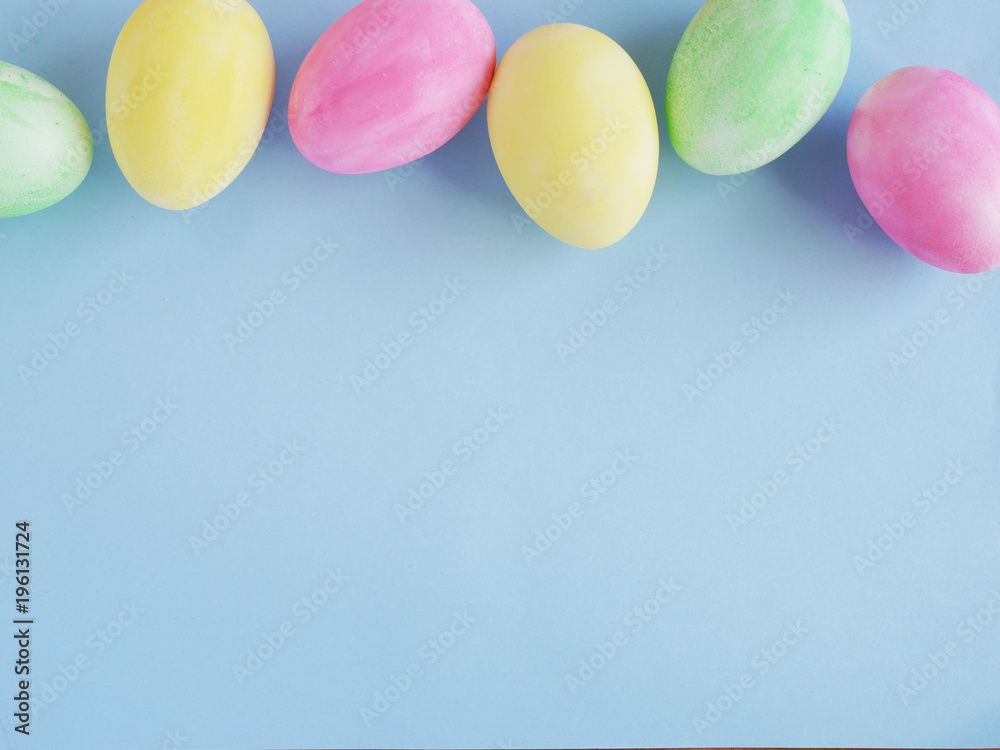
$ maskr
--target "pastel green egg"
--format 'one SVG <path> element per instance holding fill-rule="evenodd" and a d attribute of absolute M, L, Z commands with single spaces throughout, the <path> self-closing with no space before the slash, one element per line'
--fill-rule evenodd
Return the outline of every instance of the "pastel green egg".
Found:
<path fill-rule="evenodd" d="M 11 64 L 0 61 L 0 218 L 16 217 L 35 212 L 53 205 L 73 192 L 86 176 L 91 166 L 93 151 L 90 129 L 78 108 L 59 90 L 38 76 Z"/>
<path fill-rule="evenodd" d="M 622 239 L 636 225 L 650 201 L 657 174 L 659 154 L 658 126 L 652 98 L 645 80 L 628 54 L 615 41 L 595 30 L 575 24 L 555 24 L 538 28 L 521 37 L 504 56 L 494 76 L 486 112 L 490 139 L 499 170 L 518 203 L 545 231 L 568 244 L 587 249 L 603 248 Z"/>
<path fill-rule="evenodd" d="M 715 175 L 732 175 L 756 169 L 782 155 L 815 126 L 833 101 L 845 77 L 850 54 L 851 27 L 843 0 L 709 0 L 694 17 L 681 39 L 671 64 L 666 89 L 666 120 L 670 140 L 681 158 L 699 171 Z"/>
<path fill-rule="evenodd" d="M 145 200 L 168 210 L 187 210 L 206 202 L 227 187 L 247 165 L 264 132 L 273 99 L 275 72 L 273 51 L 266 28 L 254 9 L 244 0 L 145 0 L 127 21 L 114 46 L 107 76 L 106 107 L 110 143 L 118 164 L 129 183 Z"/>

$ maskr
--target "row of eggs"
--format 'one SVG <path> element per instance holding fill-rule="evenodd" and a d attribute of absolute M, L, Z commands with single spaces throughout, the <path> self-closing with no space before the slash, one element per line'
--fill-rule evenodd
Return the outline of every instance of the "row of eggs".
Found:
<path fill-rule="evenodd" d="M 331 25 L 302 62 L 291 91 L 287 118 L 293 142 L 306 159 L 331 173 L 356 174 L 396 168 L 436 150 L 461 130 L 487 97 L 488 134 L 498 167 L 514 197 L 530 217 L 557 239 L 582 248 L 604 248 L 622 239 L 638 222 L 651 200 L 659 161 L 658 122 L 649 88 L 635 63 L 613 39 L 585 26 L 562 23 L 537 28 L 517 40 L 497 66 L 494 36 L 486 19 L 470 0 L 365 0 Z M 141 197 L 164 209 L 183 210 L 198 206 L 223 190 L 247 165 L 263 134 L 274 98 L 274 55 L 264 23 L 246 0 L 145 0 L 129 18 L 114 47 L 107 77 L 106 104 L 109 140 L 123 174 Z M 727 176 L 755 169 L 782 155 L 812 129 L 831 105 L 846 75 L 852 37 L 843 0 L 708 0 L 690 23 L 676 50 L 666 85 L 666 122 L 670 140 L 681 159 L 704 173 Z M 1000 266 L 1000 108 L 979 88 L 957 73 L 917 66 L 896 71 L 876 82 L 861 99 L 850 122 L 847 147 L 850 172 L 863 203 L 890 236 L 916 257 L 945 270 L 974 274 Z M 93 151 L 90 130 L 78 109 L 56 87 L 15 66 L 0 62 L 0 218 L 44 209 L 74 191 L 89 171 Z"/>

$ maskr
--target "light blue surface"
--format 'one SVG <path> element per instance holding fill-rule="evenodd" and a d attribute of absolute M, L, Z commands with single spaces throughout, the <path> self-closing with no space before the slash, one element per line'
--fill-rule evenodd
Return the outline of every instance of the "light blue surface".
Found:
<path fill-rule="evenodd" d="M 864 745 L 993 746 L 1000 744 L 1000 612 L 1000 520 L 1000 283 L 955 276 L 912 259 L 875 226 L 849 239 L 861 205 L 848 176 L 844 138 L 854 103 L 876 79 L 898 67 L 921 64 L 952 68 L 1000 100 L 1000 5 L 994 2 L 847 2 L 855 34 L 850 70 L 832 109 L 802 143 L 722 196 L 723 181 L 683 165 L 666 140 L 662 99 L 671 53 L 700 2 L 479 0 L 502 53 L 522 34 L 560 15 L 611 35 L 634 57 L 655 95 L 663 145 L 659 182 L 646 215 L 629 238 L 605 252 L 580 251 L 560 244 L 523 218 L 491 156 L 483 110 L 449 145 L 394 178 L 325 174 L 298 155 L 281 120 L 294 74 L 311 45 L 351 2 L 257 0 L 275 47 L 278 81 L 269 140 L 231 187 L 189 219 L 145 204 L 122 177 L 105 138 L 98 137 L 92 173 L 71 198 L 36 215 L 0 223 L 0 497 L 0 564 L 14 563 L 14 521 L 32 522 L 32 693 L 38 699 L 28 739 L 13 733 L 14 581 L 0 571 L 2 736 L 8 748 L 234 748 L 364 746 Z M 99 131 L 110 49 L 134 6 L 125 2 L 7 0 L 0 11 L 2 58 L 40 74 L 67 94 Z M 556 348 L 609 298 L 618 309 L 580 351 L 562 361 Z M 276 288 L 286 301 L 233 352 L 224 339 Z M 62 497 L 117 450 L 122 463 L 85 502 L 68 510 Z M 351 381 L 402 331 L 414 341 L 360 394 Z M 81 330 L 41 373 L 25 382 L 18 370 L 71 322 Z M 693 404 L 683 392 L 735 341 L 746 350 Z M 889 361 L 941 309 L 948 322 L 910 362 Z M 954 641 L 946 666 L 905 702 L 898 688 Z M 617 637 L 616 654 L 574 693 L 566 677 Z M 297 289 L 287 282 L 321 240 L 340 245 Z M 442 487 L 403 523 L 395 510 L 430 474 Z M 464 289 L 424 331 L 411 323 L 451 282 Z M 57 9 L 31 43 L 14 45 L 8 34 L 49 5 Z M 623 289 L 654 247 L 670 256 L 627 300 Z M 523 550 L 554 521 L 573 524 L 529 565 Z M 870 568 L 857 565 L 887 525 L 902 537 Z M 760 482 L 775 492 L 744 526 L 731 523 Z M 944 477 L 951 461 L 964 473 L 935 506 L 917 497 Z M 780 293 L 796 299 L 765 332 L 749 333 Z M 118 272 L 132 278 L 103 310 L 85 311 Z M 191 541 L 224 510 L 235 518 L 197 553 Z M 399 677 L 406 688 L 369 726 L 363 716 Z M 234 673 L 252 649 L 268 654 L 266 634 L 280 647 L 249 676 Z M 581 489 L 613 466 L 623 472 L 605 493 Z M 287 464 L 271 484 L 254 475 L 283 453 Z M 646 622 L 632 612 L 653 598 Z M 981 615 L 980 633 L 961 623 Z"/>

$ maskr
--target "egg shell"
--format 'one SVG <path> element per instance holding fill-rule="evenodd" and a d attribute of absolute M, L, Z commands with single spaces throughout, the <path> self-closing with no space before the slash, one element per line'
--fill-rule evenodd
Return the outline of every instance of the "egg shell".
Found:
<path fill-rule="evenodd" d="M 750 171 L 769 163 L 787 151 L 815 126 L 831 105 L 846 75 L 850 53 L 851 27 L 843 0 L 709 0 L 699 11 L 683 34 L 670 67 L 666 91 L 666 118 L 669 137 L 678 155 L 695 169 L 713 175 L 730 175 Z"/>
<path fill-rule="evenodd" d="M 10 218 L 29 214 L 51 206 L 72 193 L 88 174 L 92 162 L 93 150 L 91 132 L 80 110 L 58 89 L 33 73 L 0 60 L 0 218 Z"/>
<path fill-rule="evenodd" d="M 496 47 L 492 30 L 482 13 L 469 0 L 366 0 L 341 17 L 323 34 L 305 58 L 295 78 L 289 101 L 289 127 L 294 143 L 306 159 L 327 171 L 344 174 L 369 173 L 398 167 L 433 152 L 454 137 L 478 110 L 488 91 L 496 65 Z"/>
<path fill-rule="evenodd" d="M 110 144 L 123 174 L 136 191 L 153 205 L 172 210 L 187 210 L 202 204 L 230 185 L 250 160 L 264 131 L 273 100 L 275 73 L 273 50 L 264 24 L 251 6 L 243 0 L 146 0 L 131 15 L 116 41 L 109 66 L 106 94 L 106 109 Z"/>
<path fill-rule="evenodd" d="M 629 55 L 614 40 L 591 28 L 566 23 L 543 26 L 524 35 L 509 49 L 498 67 L 489 96 L 487 116 L 491 145 L 501 174 L 517 202 L 538 225 L 559 240 L 581 248 L 598 249 L 618 242 L 634 228 L 648 206 L 656 180 L 659 157 L 658 127 L 652 98 L 643 76 Z"/>
<path fill-rule="evenodd" d="M 851 176 L 861 199 L 873 217 L 894 241 L 919 259 L 944 270 L 969 274 L 984 272 L 1000 266 L 1000 108 L 980 87 L 957 73 L 935 67 L 909 67 L 892 72 L 875 83 L 860 99 L 848 127 L 847 155 Z"/>

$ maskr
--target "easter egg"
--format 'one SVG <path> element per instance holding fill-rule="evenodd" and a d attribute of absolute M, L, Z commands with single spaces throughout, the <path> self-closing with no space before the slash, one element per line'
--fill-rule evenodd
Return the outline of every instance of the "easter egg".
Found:
<path fill-rule="evenodd" d="M 109 138 L 116 159 L 126 179 L 141 196 L 154 205 L 175 211 L 195 208 L 218 194 L 238 176 L 253 154 L 264 131 L 272 103 L 275 77 L 274 57 L 267 31 L 254 9 L 243 0 L 146 0 L 136 9 L 123 28 L 113 49 L 107 78 L 106 107 Z"/>
<path fill-rule="evenodd" d="M 294 143 L 306 159 L 325 170 L 343 174 L 369 173 L 398 167 L 431 153 L 456 135 L 480 107 L 489 87 L 497 62 L 494 36 L 483 14 L 468 0 L 366 0 L 341 17 L 321 36 L 301 64 L 291 91 L 288 112 L 289 129 Z"/>
<path fill-rule="evenodd" d="M 648 206 L 656 179 L 659 156 L 658 126 L 652 98 L 643 76 L 625 50 L 604 34 L 581 25 L 561 23 L 540 27 L 521 37 L 504 56 L 493 80 L 487 110 L 489 137 L 498 168 L 516 201 L 539 226 L 559 240 L 584 249 L 599 249 L 618 242 L 634 228 Z"/>
<path fill-rule="evenodd" d="M 848 15 L 842 0 L 709 0 L 694 17 L 681 39 L 670 67 L 666 91 L 666 118 L 669 137 L 679 157 L 697 170 L 714 175 L 732 175 L 757 169 L 783 154 L 813 128 L 830 106 L 845 77 L 850 53 L 851 33 Z"/>
<path fill-rule="evenodd" d="M 879 224 L 896 243 L 918 258 L 940 269 L 973 275 L 1000 266 L 1000 108 L 981 88 L 959 74 L 934 67 L 908 67 L 888 74 L 875 83 L 860 99 L 848 127 L 847 155 L 851 176 L 863 203 Z"/>
<path fill-rule="evenodd" d="M 59 90 L 38 76 L 16 66 L 0 61 L 0 218 L 16 217 L 35 212 L 55 204 L 73 192 L 86 176 L 91 166 L 93 151 L 90 129 L 78 108 Z"/>

